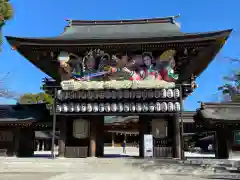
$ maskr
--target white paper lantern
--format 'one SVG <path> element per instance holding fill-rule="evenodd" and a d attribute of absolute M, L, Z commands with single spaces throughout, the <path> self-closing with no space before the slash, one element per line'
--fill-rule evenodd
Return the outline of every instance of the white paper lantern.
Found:
<path fill-rule="evenodd" d="M 87 108 L 87 107 L 86 103 L 81 103 L 81 112 L 86 112 Z"/>
<path fill-rule="evenodd" d="M 167 93 L 166 89 L 163 89 L 161 90 L 162 98 L 166 98 L 167 94 Z"/>
<path fill-rule="evenodd" d="M 179 112 L 181 109 L 180 103 L 179 102 L 175 102 L 174 105 L 174 111 L 175 111 Z"/>
<path fill-rule="evenodd" d="M 93 103 L 93 112 L 98 112 L 99 107 L 97 103 Z"/>
<path fill-rule="evenodd" d="M 116 91 L 112 91 L 112 99 L 116 99 L 117 97 L 117 95 Z"/>
<path fill-rule="evenodd" d="M 143 96 L 142 95 L 141 91 L 137 90 L 136 92 L 135 90 L 135 96 L 138 100 L 139 99 Z"/>
<path fill-rule="evenodd" d="M 74 105 L 75 104 L 71 103 L 67 106 L 69 106 L 69 112 L 74 112 Z"/>
<path fill-rule="evenodd" d="M 165 112 L 168 110 L 168 106 L 166 102 L 162 102 L 164 103 L 161 103 L 161 109 L 164 113 Z"/>
<path fill-rule="evenodd" d="M 155 90 L 154 93 L 154 97 L 157 98 L 161 98 L 161 91 L 159 90 Z"/>
<path fill-rule="evenodd" d="M 112 112 L 116 112 L 117 110 L 117 104 L 116 103 L 112 103 L 111 106 L 111 110 Z"/>
<path fill-rule="evenodd" d="M 148 97 L 148 91 L 145 90 L 141 92 L 141 96 L 143 99 L 147 99 Z"/>
<path fill-rule="evenodd" d="M 122 99 L 123 97 L 123 92 L 120 90 L 116 92 L 116 96 L 118 99 Z"/>
<path fill-rule="evenodd" d="M 88 103 L 87 106 L 87 112 L 92 112 L 93 108 L 91 103 Z"/>
<path fill-rule="evenodd" d="M 128 103 L 124 103 L 124 112 L 129 112 L 130 110 L 130 104 Z"/>
<path fill-rule="evenodd" d="M 155 105 L 155 110 L 156 112 L 160 112 L 161 110 L 161 103 L 160 102 L 156 102 Z"/>
<path fill-rule="evenodd" d="M 93 99 L 93 91 L 88 91 L 87 94 L 87 99 Z"/>
<path fill-rule="evenodd" d="M 56 112 L 62 112 L 62 106 L 61 105 L 57 105 L 56 108 Z"/>
<path fill-rule="evenodd" d="M 82 93 L 82 94 L 81 98 L 84 99 L 88 98 L 87 97 L 87 92 L 85 91 L 80 92 Z"/>
<path fill-rule="evenodd" d="M 147 112 L 148 110 L 148 103 L 143 103 L 143 112 Z"/>
<path fill-rule="evenodd" d="M 178 89 L 174 89 L 174 98 L 179 98 L 180 96 L 180 90 Z"/>
<path fill-rule="evenodd" d="M 99 95 L 97 91 L 93 91 L 93 99 L 98 99 Z"/>
<path fill-rule="evenodd" d="M 118 110 L 120 112 L 124 111 L 123 110 L 123 104 L 122 103 L 118 103 L 117 111 Z"/>
<path fill-rule="evenodd" d="M 153 102 L 150 102 L 149 104 L 149 108 L 148 108 L 150 112 L 154 112 L 155 107 Z"/>
<path fill-rule="evenodd" d="M 171 89 L 167 89 L 167 90 L 166 94 L 168 98 L 173 98 L 173 90 Z"/>
<path fill-rule="evenodd" d="M 173 110 L 174 112 L 174 104 L 172 102 L 168 102 L 168 111 L 172 112 Z"/>
<path fill-rule="evenodd" d="M 81 107 L 79 103 L 76 103 L 74 106 L 74 111 L 76 112 L 80 112 L 81 111 Z"/>
<path fill-rule="evenodd" d="M 136 110 L 137 112 L 141 112 L 142 110 L 142 104 L 140 103 L 136 103 Z"/>
<path fill-rule="evenodd" d="M 135 112 L 136 110 L 136 108 L 135 103 L 131 103 L 130 106 L 130 110 L 131 112 Z"/>
<path fill-rule="evenodd" d="M 77 94 L 77 99 L 82 99 L 84 92 L 82 91 L 78 91 Z"/>
<path fill-rule="evenodd" d="M 68 112 L 68 105 L 64 103 L 62 106 L 63 112 Z"/>
<path fill-rule="evenodd" d="M 104 109 L 104 103 L 100 103 L 99 106 L 98 110 L 100 111 L 98 112 L 104 112 L 105 107 Z"/>
<path fill-rule="evenodd" d="M 105 98 L 105 94 L 104 91 L 99 91 L 98 95 L 99 99 L 104 99 Z"/>
<path fill-rule="evenodd" d="M 110 103 L 106 103 L 105 102 L 104 107 L 105 112 L 110 112 L 111 110 Z"/>
<path fill-rule="evenodd" d="M 57 93 L 57 97 L 59 100 L 63 100 L 64 97 L 63 96 L 62 90 L 58 90 Z"/>
<path fill-rule="evenodd" d="M 151 90 L 149 90 L 148 93 L 148 98 L 153 98 L 154 96 L 154 92 Z"/>
<path fill-rule="evenodd" d="M 106 99 L 110 99 L 112 95 L 112 92 L 108 90 L 106 91 L 105 92 L 105 97 Z"/>
<path fill-rule="evenodd" d="M 130 94 L 129 90 L 124 90 L 123 93 L 123 97 L 126 99 L 128 99 L 130 95 Z"/>

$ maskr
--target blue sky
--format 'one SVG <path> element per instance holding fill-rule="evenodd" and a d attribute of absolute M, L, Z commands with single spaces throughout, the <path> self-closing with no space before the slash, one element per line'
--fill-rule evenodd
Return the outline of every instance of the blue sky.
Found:
<path fill-rule="evenodd" d="M 103 0 L 99 1 L 95 0 L 82 1 L 78 0 L 70 0 L 66 1 L 62 0 L 11 0 L 15 9 L 15 16 L 4 28 L 3 35 L 7 35 L 25 37 L 43 37 L 56 36 L 63 32 L 64 26 L 67 24 L 65 19 L 83 19 L 87 20 L 110 19 L 126 19 L 149 18 L 171 16 L 179 14 L 182 16 L 177 21 L 181 23 L 183 32 L 202 32 L 220 30 L 233 28 L 234 32 L 222 50 L 215 59 L 209 66 L 200 76 L 197 80 L 199 87 L 185 102 L 185 109 L 190 110 L 195 110 L 199 105 L 196 101 L 211 101 L 216 100 L 217 87 L 223 83 L 222 76 L 230 73 L 233 68 L 232 64 L 228 63 L 224 57 L 229 56 L 236 57 L 240 57 L 240 51 L 238 47 L 240 40 L 240 31 L 239 33 L 240 23 L 239 19 L 240 15 L 239 6 L 240 0 L 203 0 L 199 1 L 189 0 L 176 1 L 144 0 L 125 0 L 117 1 Z M 12 50 L 6 41 L 4 41 L 2 53 L 0 55 L 1 64 L 0 69 L 0 76 L 10 71 L 10 75 L 5 85 L 18 93 L 39 92 L 42 79 L 46 75 L 16 52 Z M 5 103 L 13 103 L 13 101 L 0 99 L 0 104 Z"/>

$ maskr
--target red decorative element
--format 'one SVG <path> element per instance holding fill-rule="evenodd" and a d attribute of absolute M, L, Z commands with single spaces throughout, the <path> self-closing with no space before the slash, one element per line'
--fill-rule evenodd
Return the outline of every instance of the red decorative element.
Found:
<path fill-rule="evenodd" d="M 169 78 L 168 71 L 165 67 L 162 71 L 161 69 L 159 73 L 162 79 L 163 80 L 167 82 L 175 82 L 175 79 L 174 79 L 170 77 Z"/>
<path fill-rule="evenodd" d="M 141 78 L 140 74 L 136 73 L 134 73 L 134 75 L 128 80 L 133 80 L 131 81 L 136 80 L 141 80 Z"/>

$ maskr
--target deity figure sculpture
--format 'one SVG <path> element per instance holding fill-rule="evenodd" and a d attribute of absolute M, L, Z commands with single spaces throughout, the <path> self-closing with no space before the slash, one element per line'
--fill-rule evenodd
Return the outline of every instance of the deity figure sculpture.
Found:
<path fill-rule="evenodd" d="M 170 82 L 174 82 L 178 79 L 178 75 L 174 73 L 175 65 L 175 61 L 174 57 L 176 53 L 176 51 L 174 50 L 168 50 L 164 52 L 160 57 L 160 61 L 163 61 L 168 62 L 167 65 L 160 70 L 159 73 L 164 81 Z"/>
<path fill-rule="evenodd" d="M 68 63 L 72 69 L 72 73 L 76 74 L 80 76 L 81 74 L 82 69 L 81 66 L 82 62 L 82 58 L 75 55 L 75 57 L 70 59 L 68 62 Z"/>
<path fill-rule="evenodd" d="M 161 78 L 161 77 L 157 72 L 155 69 L 155 67 L 153 63 L 153 57 L 150 52 L 146 52 L 142 54 L 143 65 L 144 63 L 142 70 L 141 68 L 140 73 L 141 79 L 146 80 L 158 79 L 159 81 Z"/>
<path fill-rule="evenodd" d="M 65 52 L 66 51 L 61 51 L 60 54 L 59 54 L 57 59 L 59 63 L 59 72 L 61 76 L 62 81 L 63 80 L 67 80 L 71 79 L 71 75 L 72 69 L 68 62 L 70 60 L 70 56 L 69 53 Z"/>
<path fill-rule="evenodd" d="M 83 58 L 82 67 L 82 73 L 81 75 L 84 80 L 90 80 L 90 76 L 89 75 L 93 73 L 96 73 L 98 70 L 98 65 L 94 56 L 93 52 L 91 51 Z"/>
<path fill-rule="evenodd" d="M 134 61 L 129 60 L 129 58 L 126 54 L 124 57 L 123 55 L 119 61 L 118 59 L 118 66 L 116 67 L 111 67 L 110 69 L 111 73 L 118 73 L 123 72 L 125 73 L 124 77 L 125 75 L 124 79 L 135 80 L 141 80 L 140 73 L 136 70 L 132 70 L 128 69 L 133 65 L 134 65 Z"/>

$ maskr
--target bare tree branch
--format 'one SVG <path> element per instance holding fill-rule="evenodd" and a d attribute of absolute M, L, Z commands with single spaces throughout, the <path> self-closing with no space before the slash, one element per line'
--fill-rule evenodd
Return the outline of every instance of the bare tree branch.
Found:
<path fill-rule="evenodd" d="M 20 95 L 13 91 L 11 91 L 6 87 L 4 86 L 6 82 L 7 78 L 8 78 L 10 73 L 8 73 L 2 77 L 0 77 L 0 98 L 11 99 L 18 100 L 20 96 Z"/>

